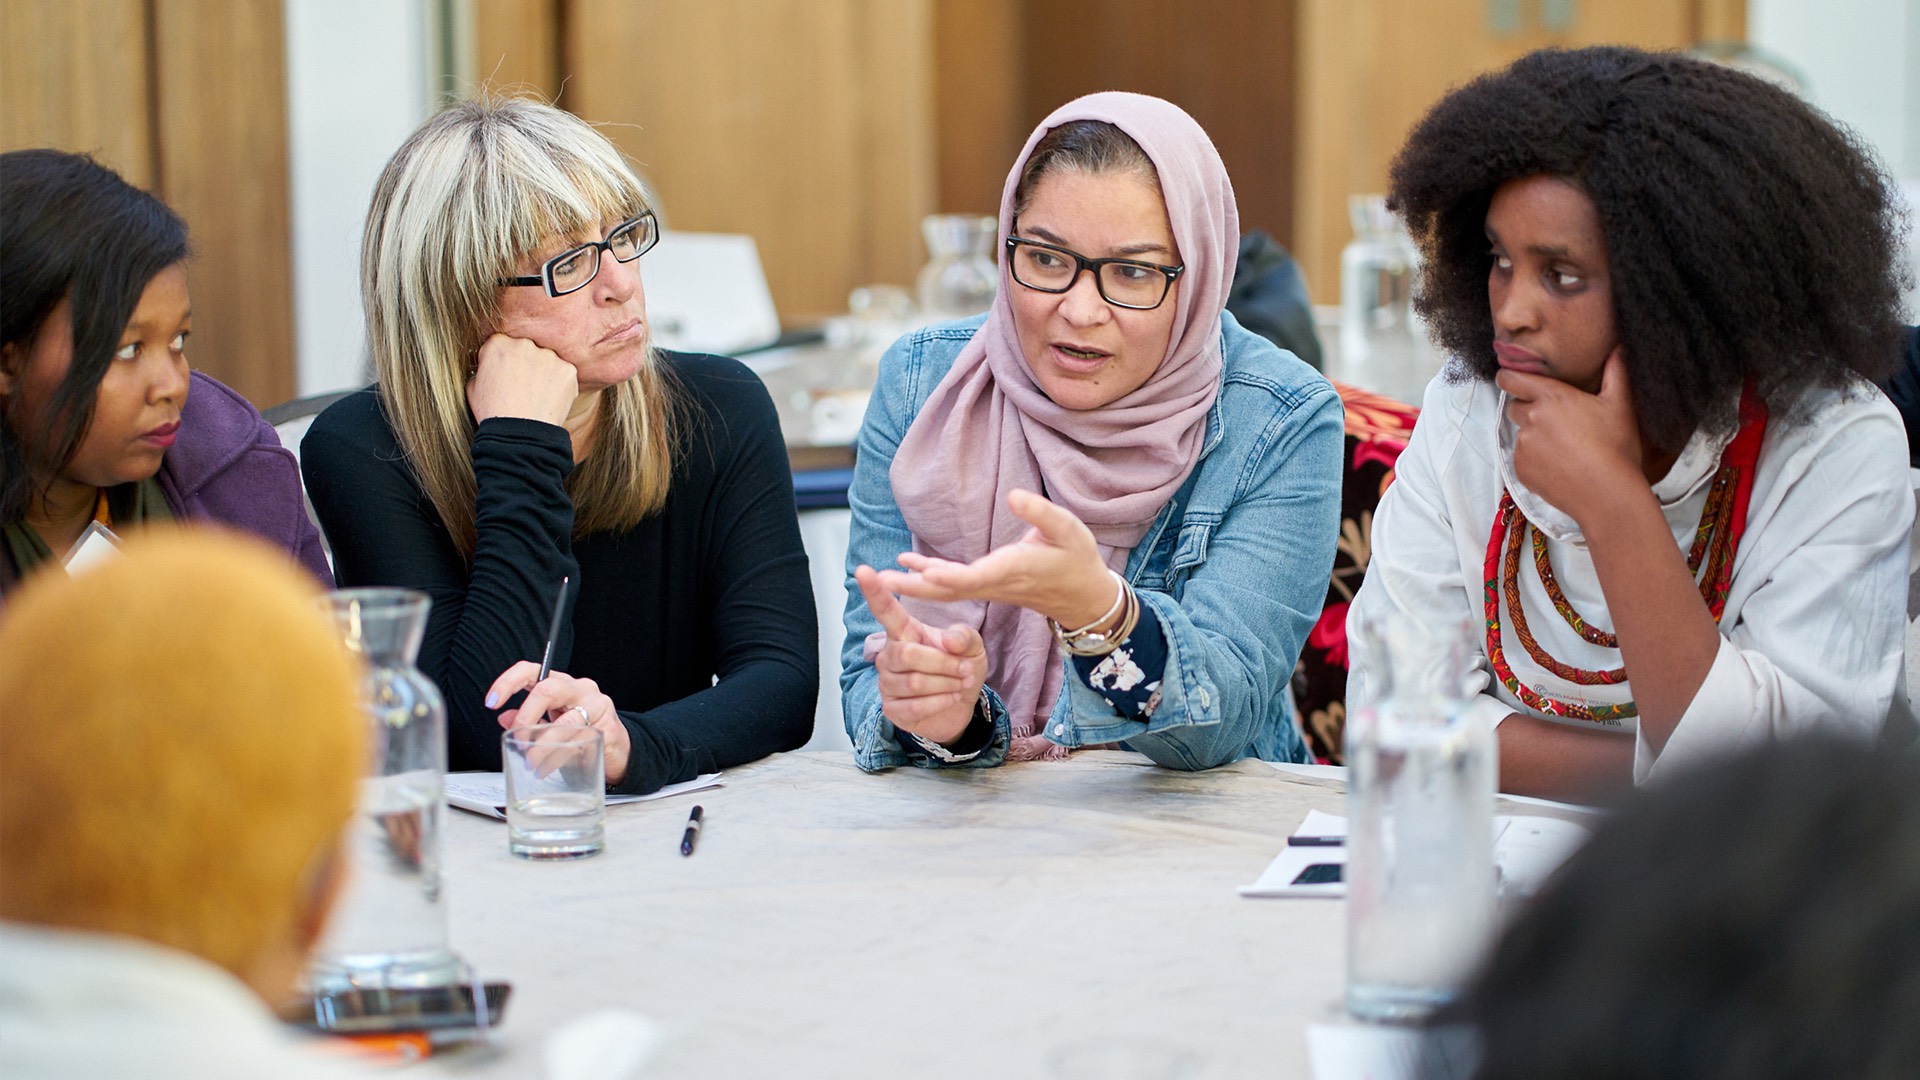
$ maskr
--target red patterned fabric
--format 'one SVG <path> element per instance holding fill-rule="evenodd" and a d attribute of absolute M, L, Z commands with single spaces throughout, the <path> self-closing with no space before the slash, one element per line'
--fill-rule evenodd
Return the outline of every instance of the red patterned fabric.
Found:
<path fill-rule="evenodd" d="M 1339 382 L 1334 384 L 1347 410 L 1341 528 L 1330 585 L 1321 617 L 1309 636 L 1291 680 L 1294 699 L 1307 744 L 1320 763 L 1342 764 L 1348 655 L 1345 622 L 1349 604 L 1361 584 L 1370 560 L 1370 537 L 1374 510 L 1394 477 L 1394 467 L 1412 431 L 1419 409 Z"/>

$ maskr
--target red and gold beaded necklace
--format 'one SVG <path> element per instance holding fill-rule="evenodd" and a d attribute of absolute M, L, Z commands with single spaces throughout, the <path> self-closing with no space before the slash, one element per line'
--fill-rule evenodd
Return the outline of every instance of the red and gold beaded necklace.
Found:
<path fill-rule="evenodd" d="M 1533 533 L 1534 567 L 1556 612 L 1582 639 L 1605 648 L 1618 648 L 1615 635 L 1586 621 L 1567 600 L 1554 575 L 1545 539 L 1518 509 L 1504 488 L 1494 518 L 1485 560 L 1486 650 L 1493 672 L 1510 693 L 1535 712 L 1607 724 L 1638 716 L 1636 704 L 1590 705 L 1562 701 L 1521 683 L 1508 664 L 1502 643 L 1501 600 L 1504 595 L 1515 635 L 1534 662 L 1557 677 L 1578 685 L 1612 685 L 1627 681 L 1625 667 L 1602 670 L 1582 669 L 1553 658 L 1534 638 L 1527 623 L 1519 587 L 1521 554 L 1529 528 Z M 1688 570 L 1699 579 L 1701 592 L 1717 625 L 1724 612 L 1734 559 L 1744 532 L 1754 472 L 1767 421 L 1766 409 L 1749 386 L 1743 391 L 1739 406 L 1740 428 L 1722 453 L 1688 557 Z"/>

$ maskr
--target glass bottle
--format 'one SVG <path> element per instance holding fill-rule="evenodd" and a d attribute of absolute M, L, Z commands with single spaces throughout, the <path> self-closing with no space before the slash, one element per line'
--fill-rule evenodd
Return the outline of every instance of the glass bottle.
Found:
<path fill-rule="evenodd" d="M 979 314 L 989 309 L 997 290 L 998 272 L 994 256 L 998 225 L 993 217 L 959 214 L 934 214 L 922 219 L 922 230 L 931 258 L 919 273 L 917 281 L 918 302 L 925 316 L 931 321 Z"/>
<path fill-rule="evenodd" d="M 1339 350 L 1340 373 L 1346 383 L 1416 405 L 1439 365 L 1411 306 L 1420 256 L 1400 219 L 1386 208 L 1384 195 L 1355 195 L 1349 197 L 1349 213 L 1354 237 L 1342 251 L 1341 308 Z"/>
<path fill-rule="evenodd" d="M 1441 631 L 1403 622 L 1383 628 L 1350 627 L 1350 631 L 1369 634 L 1374 699 L 1358 705 L 1346 728 L 1349 828 L 1346 876 L 1348 900 L 1348 1012 L 1366 1020 L 1416 1020 L 1453 1000 L 1479 961 L 1494 929 L 1496 892 L 1492 829 L 1498 766 L 1492 725 L 1467 710 L 1463 683 L 1471 650 L 1465 625 Z"/>
<path fill-rule="evenodd" d="M 446 709 L 437 687 L 415 665 L 431 602 L 424 593 L 399 589 L 353 589 L 331 592 L 324 601 L 347 647 L 365 659 L 362 699 L 370 722 L 369 767 L 362 783 L 356 815 L 349 828 L 350 880 L 309 969 L 310 990 L 321 992 L 350 988 L 392 988 L 446 985 L 460 980 L 463 967 L 449 948 L 441 875 L 441 846 L 446 764 Z"/>

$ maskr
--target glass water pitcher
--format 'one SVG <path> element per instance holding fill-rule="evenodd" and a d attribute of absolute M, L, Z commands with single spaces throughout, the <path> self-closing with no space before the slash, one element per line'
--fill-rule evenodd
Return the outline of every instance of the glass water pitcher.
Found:
<path fill-rule="evenodd" d="M 446 985 L 461 980 L 463 967 L 449 948 L 441 872 L 441 851 L 446 763 L 446 709 L 438 688 L 415 666 L 431 602 L 424 593 L 399 589 L 350 589 L 330 593 L 324 601 L 347 647 L 365 660 L 362 700 L 370 726 L 370 758 L 349 832 L 349 882 L 309 969 L 309 985 L 315 993 L 350 988 L 400 988 Z"/>

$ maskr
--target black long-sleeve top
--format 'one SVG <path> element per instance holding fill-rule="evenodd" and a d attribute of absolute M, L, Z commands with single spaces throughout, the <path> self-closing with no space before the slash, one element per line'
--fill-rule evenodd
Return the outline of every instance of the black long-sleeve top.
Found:
<path fill-rule="evenodd" d="M 1891 377 L 1881 386 L 1900 413 L 1909 438 L 1911 466 L 1920 468 L 1920 326 L 1907 328 L 1906 348 L 1902 362 Z"/>
<path fill-rule="evenodd" d="M 735 359 L 662 352 L 663 363 L 685 400 L 666 507 L 628 531 L 572 537 L 574 511 L 564 485 L 573 464 L 569 435 L 563 427 L 532 420 L 496 417 L 479 424 L 471 449 L 476 481 L 476 548 L 469 567 L 403 456 L 373 387 L 343 399 L 317 417 L 302 444 L 302 466 L 313 505 L 334 551 L 336 578 L 342 586 L 400 586 L 424 590 L 433 601 L 418 667 L 438 684 L 447 700 L 450 768 L 496 770 L 501 767 L 500 724 L 483 699 L 492 681 L 515 661 L 541 659 L 558 584 L 571 576 L 575 596 L 554 646 L 553 669 L 593 680 L 612 698 L 633 743 L 629 769 L 615 791 L 638 793 L 797 747 L 809 738 L 818 687 L 817 623 L 784 446 L 770 397 L 758 379 Z"/>

